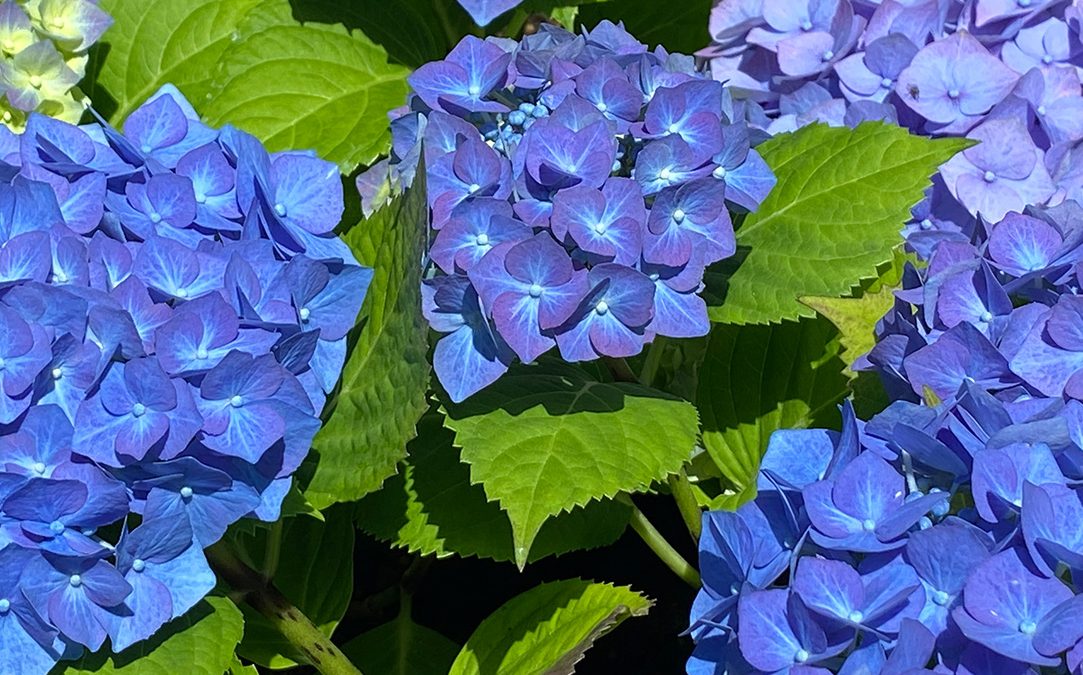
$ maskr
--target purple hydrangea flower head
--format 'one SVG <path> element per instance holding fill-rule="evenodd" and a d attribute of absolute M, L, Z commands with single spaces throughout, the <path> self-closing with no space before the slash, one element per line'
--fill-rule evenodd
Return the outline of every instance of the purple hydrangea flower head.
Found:
<path fill-rule="evenodd" d="M 711 61 L 712 74 L 738 96 L 762 102 L 766 119 L 751 118 L 753 125 L 777 134 L 816 122 L 853 126 L 870 119 L 902 124 L 913 132 L 934 135 L 973 135 L 986 143 L 986 149 L 972 148 L 935 176 L 933 195 L 915 211 L 915 221 L 903 230 L 911 249 L 927 260 L 938 242 L 972 235 L 979 216 L 992 225 L 1005 214 L 1031 206 L 1083 198 L 1083 154 L 1078 149 L 1081 96 L 1078 34 L 1082 25 L 1077 4 L 1052 2 L 909 0 L 772 4 L 764 1 L 715 3 L 711 27 L 715 42 L 699 54 Z M 846 11 L 849 5 L 859 36 L 846 54 L 834 54 L 829 68 L 799 75 L 782 44 L 817 34 L 839 36 L 829 25 Z"/>
<path fill-rule="evenodd" d="M 702 293 L 706 266 L 733 255 L 737 248 L 729 209 L 745 212 L 757 209 L 774 186 L 774 175 L 754 146 L 769 136 L 763 129 L 751 130 L 750 120 L 767 121 L 755 103 L 736 100 L 726 87 L 703 76 L 692 58 L 649 49 L 618 24 L 605 21 L 577 35 L 549 23 L 519 41 L 467 37 L 442 61 L 424 65 L 409 78 L 414 91 L 406 106 L 391 113 L 392 154 L 357 179 L 364 210 L 379 208 L 393 191 L 414 187 L 418 162 L 424 155 L 431 226 L 430 270 L 423 288 L 423 309 L 431 327 L 441 335 L 435 349 L 435 372 L 448 395 L 458 402 L 489 384 L 517 360 L 534 361 L 555 346 L 563 358 L 575 361 L 636 354 L 658 336 L 697 337 L 710 331 Z M 844 41 L 838 59 L 851 49 L 860 24 L 849 2 L 809 3 L 817 21 L 826 13 L 825 32 Z M 497 12 L 499 3 L 474 3 L 473 9 Z M 485 22 L 496 15 L 482 12 L 474 17 Z M 749 3 L 741 12 L 759 11 Z"/>

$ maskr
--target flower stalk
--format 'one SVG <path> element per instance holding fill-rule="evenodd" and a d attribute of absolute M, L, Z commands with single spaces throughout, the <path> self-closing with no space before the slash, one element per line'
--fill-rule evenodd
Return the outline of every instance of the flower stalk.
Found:
<path fill-rule="evenodd" d="M 323 675 L 361 675 L 361 671 L 304 614 L 257 572 L 244 563 L 221 543 L 206 550 L 208 560 L 218 576 L 233 588 L 232 598 L 240 595 L 243 600 L 267 619 L 271 624 L 299 653 L 305 662 L 313 667 Z"/>

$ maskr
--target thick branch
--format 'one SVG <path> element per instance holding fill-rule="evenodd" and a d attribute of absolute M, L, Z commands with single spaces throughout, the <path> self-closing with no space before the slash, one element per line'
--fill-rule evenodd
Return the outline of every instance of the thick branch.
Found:
<path fill-rule="evenodd" d="M 207 557 L 216 574 L 242 596 L 244 601 L 264 616 L 281 635 L 301 654 L 305 661 L 324 675 L 361 675 L 360 671 L 350 661 L 306 616 L 275 588 L 264 581 L 260 574 L 239 559 L 222 543 L 207 550 Z"/>

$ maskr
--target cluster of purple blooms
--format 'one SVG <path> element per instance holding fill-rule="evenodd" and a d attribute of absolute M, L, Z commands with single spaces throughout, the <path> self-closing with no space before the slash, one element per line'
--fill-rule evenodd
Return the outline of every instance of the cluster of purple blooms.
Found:
<path fill-rule="evenodd" d="M 521 40 L 465 38 L 443 61 L 425 64 L 409 78 L 414 91 L 408 106 L 392 113 L 393 155 L 357 181 L 365 203 L 370 205 L 387 179 L 409 186 L 420 157 L 424 162 L 432 227 L 431 272 L 423 287 L 424 313 L 433 329 L 444 334 L 435 348 L 434 369 L 453 401 L 462 400 L 498 378 L 516 358 L 529 363 L 555 346 L 567 362 L 636 355 L 657 335 L 683 337 L 706 335 L 709 329 L 706 304 L 699 294 L 706 265 L 733 255 L 736 245 L 729 210 L 755 210 L 774 185 L 774 175 L 752 147 L 767 136 L 748 127 L 751 105 L 735 102 L 721 84 L 698 74 L 692 58 L 646 48 L 620 26 L 605 22 L 579 36 L 549 24 Z"/>
<path fill-rule="evenodd" d="M 146 638 L 193 606 L 216 585 L 202 550 L 219 540 L 228 526 L 244 516 L 273 521 L 319 426 L 319 414 L 344 362 L 346 334 L 357 314 L 371 276 L 332 233 L 344 209 L 338 168 L 306 152 L 269 154 L 255 138 L 234 129 L 207 128 L 175 88 L 166 87 L 128 118 L 121 133 L 105 125 L 76 126 L 34 113 L 23 135 L 0 134 L 0 652 L 5 663 L 21 663 L 21 673 L 46 673 L 59 660 L 100 648 L 108 635 L 115 652 Z"/>
<path fill-rule="evenodd" d="M 944 165 L 936 182 L 937 202 L 994 222 L 1027 206 L 1083 198 L 1083 99 L 1080 78 L 1083 68 L 1083 4 L 1076 0 L 728 0 L 715 5 L 710 26 L 715 43 L 700 54 L 711 58 L 712 74 L 742 96 L 761 101 L 768 116 L 760 124 L 774 133 L 816 122 L 847 126 L 871 119 L 893 120 L 920 134 L 966 136 L 981 142 Z M 923 218 L 925 229 L 954 228 L 948 207 L 947 216 Z"/>

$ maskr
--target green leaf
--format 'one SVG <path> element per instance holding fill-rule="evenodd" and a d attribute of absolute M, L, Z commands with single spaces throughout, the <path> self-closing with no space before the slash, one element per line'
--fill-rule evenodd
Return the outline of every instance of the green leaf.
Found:
<path fill-rule="evenodd" d="M 770 436 L 777 429 L 833 424 L 838 418 L 836 404 L 847 394 L 847 378 L 843 375 L 844 363 L 837 357 L 836 331 L 826 319 L 804 319 L 771 326 L 739 326 L 719 323 L 713 327 L 704 361 L 700 369 L 697 402 L 702 421 L 704 446 L 737 494 L 716 504 L 716 508 L 742 501 L 754 495 L 756 471 Z"/>
<path fill-rule="evenodd" d="M 244 632 L 244 621 L 240 610 L 227 598 L 208 596 L 183 616 L 166 625 L 149 640 L 139 643 L 118 654 L 111 654 L 106 650 L 86 655 L 75 663 L 58 665 L 53 671 L 54 675 L 175 675 L 181 665 L 185 675 L 221 675 L 232 666 L 234 649 Z"/>
<path fill-rule="evenodd" d="M 594 642 L 627 618 L 646 614 L 652 604 L 648 599 L 628 588 L 579 580 L 567 580 L 540 585 L 514 598 L 484 620 L 465 645 L 452 666 L 449 675 L 560 675 L 574 672 L 574 668 Z"/>
<path fill-rule="evenodd" d="M 294 482 L 283 500 L 280 518 L 285 519 L 293 516 L 302 515 L 309 516 L 321 521 L 325 520 L 323 513 L 315 508 L 305 497 Z"/>
<path fill-rule="evenodd" d="M 343 23 L 347 28 L 358 29 L 386 50 L 392 62 L 415 68 L 427 62 L 443 59 L 461 38 L 472 31 L 473 24 L 469 16 L 457 3 L 444 0 L 353 0 L 346 2 L 339 0 L 305 0 L 295 6 L 295 16 L 302 21 L 316 21 L 324 23 Z M 441 13 L 446 13 L 446 20 L 441 19 Z"/>
<path fill-rule="evenodd" d="M 897 247 L 893 262 L 870 287 L 857 293 L 852 297 L 802 297 L 801 301 L 832 322 L 839 331 L 843 354 L 847 363 L 847 372 L 856 358 L 868 352 L 875 344 L 875 325 L 894 305 L 894 291 L 898 288 L 906 260 L 905 254 Z"/>
<path fill-rule="evenodd" d="M 396 471 L 397 464 L 405 455 L 407 442 L 414 436 L 416 422 L 425 411 L 429 377 L 427 326 L 420 312 L 421 262 L 429 219 L 423 184 L 416 187 L 345 232 L 342 237 L 361 262 L 376 271 L 366 297 L 343 374 L 339 391 L 323 414 L 326 422 L 314 440 L 313 449 L 301 470 L 306 499 L 319 510 L 337 502 L 354 501 L 377 488 Z"/>
<path fill-rule="evenodd" d="M 234 656 L 233 661 L 229 668 L 226 675 L 260 675 L 255 665 L 249 664 L 244 664 L 238 657 Z"/>
<path fill-rule="evenodd" d="M 358 636 L 342 647 L 343 652 L 362 672 L 380 675 L 446 675 L 460 649 L 458 645 L 440 633 L 415 623 L 406 614 L 400 614 L 399 618 Z"/>
<path fill-rule="evenodd" d="M 357 507 L 359 526 L 372 535 L 415 553 L 442 557 L 454 554 L 510 561 L 514 559 L 511 523 L 496 502 L 489 502 L 482 487 L 470 483 L 469 467 L 460 461 L 459 449 L 453 446 L 454 434 L 443 426 L 443 416 L 434 413 L 423 417 L 418 426 L 418 435 L 410 444 L 400 472 L 386 482 L 381 490 L 366 497 Z M 545 521 L 530 551 L 529 562 L 555 554 L 607 545 L 616 541 L 625 529 L 631 508 L 620 502 L 608 500 L 577 508 Z"/>
<path fill-rule="evenodd" d="M 296 517 L 283 521 L 279 563 L 272 581 L 274 586 L 327 636 L 331 636 L 349 605 L 353 588 L 354 530 L 351 509 L 339 508 L 327 511 L 325 523 L 310 517 Z M 265 667 L 276 669 L 292 667 L 303 660 L 261 614 L 244 605 L 246 628 L 238 653 L 245 658 Z M 260 531 L 254 539 L 242 539 L 241 544 L 254 568 L 259 569 L 261 561 L 265 559 L 269 531 Z"/>
<path fill-rule="evenodd" d="M 538 530 L 548 518 L 595 500 L 613 497 L 622 492 L 646 491 L 652 483 L 677 471 L 690 455 L 697 437 L 697 415 L 693 406 L 672 396 L 637 385 L 599 382 L 577 368 L 561 364 L 517 367 L 492 385 L 458 405 L 446 404 L 447 426 L 455 431 L 455 444 L 462 448 L 461 459 L 471 466 L 471 482 L 481 483 L 489 500 L 497 500 L 511 519 L 517 565 L 524 566 Z"/>
<path fill-rule="evenodd" d="M 892 260 L 892 251 L 900 242 L 899 231 L 939 165 L 970 144 L 966 139 L 931 139 L 910 135 L 905 129 L 880 123 L 864 123 L 855 130 L 815 125 L 773 138 L 759 148 L 777 176 L 778 185 L 755 213 L 749 214 L 737 231 L 738 254 L 712 267 L 706 275 L 706 296 L 713 321 L 736 324 L 771 323 L 815 315 L 797 300 L 803 296 L 843 296 L 864 279 L 874 277 L 878 266 Z"/>
<path fill-rule="evenodd" d="M 405 79 L 410 72 L 407 68 L 388 64 L 386 52 L 359 31 L 348 32 L 342 25 L 305 24 L 272 24 L 245 36 L 222 54 L 221 77 L 216 80 L 214 94 L 202 110 L 209 123 L 216 125 L 230 123 L 259 137 L 272 151 L 292 149 L 314 149 L 324 158 L 339 164 L 343 172 L 349 174 L 360 164 L 370 163 L 386 150 L 390 137 L 386 115 L 387 111 L 402 104 L 409 90 Z"/>
<path fill-rule="evenodd" d="M 614 22 L 623 21 L 627 30 L 639 40 L 651 47 L 661 44 L 671 51 L 691 54 L 709 44 L 708 22 L 713 0 L 681 0 L 677 2 L 666 2 L 658 0 L 612 0 L 581 7 L 579 17 L 580 24 L 590 29 L 605 18 Z"/>
<path fill-rule="evenodd" d="M 166 83 L 173 83 L 198 107 L 211 93 L 218 66 L 248 13 L 264 1 L 258 0 L 102 0 L 101 5 L 114 18 L 114 24 L 92 52 L 89 72 L 93 74 L 100 63 L 97 78 L 88 84 L 88 90 L 97 110 L 118 125 L 148 97 Z"/>

